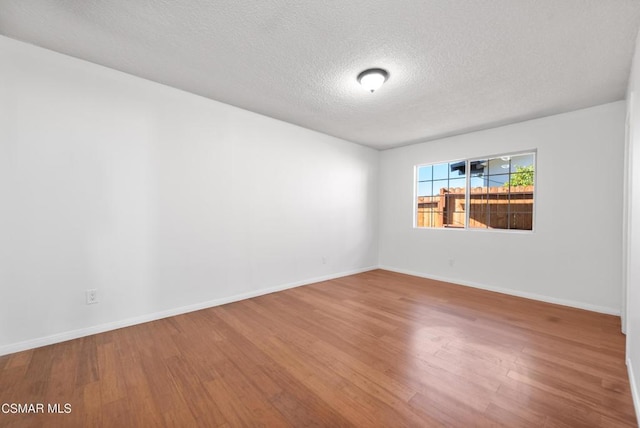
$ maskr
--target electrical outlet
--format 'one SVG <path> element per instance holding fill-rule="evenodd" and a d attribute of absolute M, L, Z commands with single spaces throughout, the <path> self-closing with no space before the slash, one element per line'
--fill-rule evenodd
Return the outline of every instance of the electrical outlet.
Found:
<path fill-rule="evenodd" d="M 326 264 L 326 257 L 323 256 L 322 259 L 322 263 L 323 265 Z"/>
<path fill-rule="evenodd" d="M 454 266 L 455 261 L 452 257 L 452 259 L 449 259 L 448 262 L 449 266 L 452 267 Z"/>
<path fill-rule="evenodd" d="M 94 304 L 98 303 L 98 293 L 97 295 L 98 290 L 96 289 L 87 289 L 86 292 L 86 303 L 87 305 Z"/>

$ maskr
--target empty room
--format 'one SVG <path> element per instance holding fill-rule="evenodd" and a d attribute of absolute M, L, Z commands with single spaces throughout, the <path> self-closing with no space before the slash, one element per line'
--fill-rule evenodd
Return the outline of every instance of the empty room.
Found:
<path fill-rule="evenodd" d="M 269 0 L 201 1 L 0 0 L 0 427 L 302 427 L 494 427 L 638 427 L 640 398 L 640 0 L 494 0 L 463 2 L 427 0 L 326 2 Z"/>

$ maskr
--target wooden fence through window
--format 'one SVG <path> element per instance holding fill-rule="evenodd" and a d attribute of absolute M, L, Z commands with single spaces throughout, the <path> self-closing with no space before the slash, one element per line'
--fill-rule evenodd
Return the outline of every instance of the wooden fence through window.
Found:
<path fill-rule="evenodd" d="M 498 186 L 494 187 L 478 187 L 470 189 L 469 228 L 484 228 L 507 229 L 532 230 L 533 220 L 534 186 Z M 466 213 L 464 188 L 442 188 L 437 196 L 418 196 L 417 227 L 436 227 L 459 228 L 464 227 Z"/>

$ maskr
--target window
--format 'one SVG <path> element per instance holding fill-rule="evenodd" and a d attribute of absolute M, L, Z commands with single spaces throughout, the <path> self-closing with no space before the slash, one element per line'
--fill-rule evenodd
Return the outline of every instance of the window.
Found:
<path fill-rule="evenodd" d="M 417 227 L 444 227 L 465 228 L 466 218 L 464 207 L 467 183 L 465 168 L 465 162 L 450 162 L 418 167 L 417 200 Z"/>
<path fill-rule="evenodd" d="M 449 228 L 533 230 L 533 217 L 535 170 L 535 152 L 528 152 L 452 162 L 416 166 L 416 217 L 415 226 L 421 228 Z"/>

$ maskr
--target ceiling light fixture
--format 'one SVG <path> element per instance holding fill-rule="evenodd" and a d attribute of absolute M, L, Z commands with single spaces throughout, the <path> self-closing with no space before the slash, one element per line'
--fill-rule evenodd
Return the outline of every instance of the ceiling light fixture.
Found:
<path fill-rule="evenodd" d="M 373 69 L 368 69 L 360 73 L 357 78 L 358 82 L 368 91 L 372 93 L 376 90 L 381 87 L 384 82 L 388 79 L 389 73 L 385 70 L 378 68 L 371 68 Z"/>

